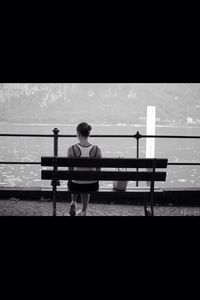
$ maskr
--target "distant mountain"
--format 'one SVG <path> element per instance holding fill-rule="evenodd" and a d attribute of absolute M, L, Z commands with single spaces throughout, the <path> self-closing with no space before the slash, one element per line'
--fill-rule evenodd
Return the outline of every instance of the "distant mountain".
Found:
<path fill-rule="evenodd" d="M 138 123 L 142 124 L 145 122 L 147 105 L 156 105 L 156 111 L 157 123 L 164 124 L 168 123 L 175 124 L 200 124 L 200 84 L 0 84 L 0 122 L 40 123 L 76 123 L 83 120 L 94 123 L 114 124 L 119 123 L 133 124 Z"/>

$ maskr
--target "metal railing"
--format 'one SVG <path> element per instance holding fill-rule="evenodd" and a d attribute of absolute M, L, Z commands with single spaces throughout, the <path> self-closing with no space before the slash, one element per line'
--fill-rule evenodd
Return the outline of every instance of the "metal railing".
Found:
<path fill-rule="evenodd" d="M 136 134 L 130 135 L 90 135 L 91 138 L 125 138 L 136 139 L 136 158 L 140 158 L 140 139 L 145 138 L 154 138 L 183 139 L 200 139 L 200 136 L 172 135 L 143 135 L 138 132 L 137 130 Z M 53 134 L 22 134 L 4 134 L 0 133 L 0 137 L 26 137 L 53 138 L 53 155 L 56 156 L 58 155 L 58 139 L 61 138 L 73 138 L 78 136 L 76 135 L 59 135 L 59 129 L 55 128 L 53 130 Z M 27 162 L 5 161 L 0 161 L 0 164 L 11 164 L 15 165 L 19 164 L 34 165 L 41 165 L 41 162 Z M 194 163 L 168 162 L 168 165 L 200 165 L 200 163 Z M 136 186 L 138 186 L 138 182 L 136 182 Z"/>

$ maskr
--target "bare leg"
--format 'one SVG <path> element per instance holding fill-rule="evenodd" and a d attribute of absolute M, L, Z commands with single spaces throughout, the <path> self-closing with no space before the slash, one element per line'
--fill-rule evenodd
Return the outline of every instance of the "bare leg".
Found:
<path fill-rule="evenodd" d="M 71 198 L 72 202 L 71 200 L 70 210 L 69 214 L 72 216 L 75 216 L 76 214 L 77 198 L 78 200 L 79 193 L 71 193 Z"/>
<path fill-rule="evenodd" d="M 71 193 L 71 202 L 72 200 L 71 204 L 74 203 L 76 204 L 79 194 L 80 193 Z"/>
<path fill-rule="evenodd" d="M 82 211 L 86 212 L 87 208 L 90 198 L 90 194 L 86 193 L 82 193 L 81 196 L 82 203 L 83 207 L 82 205 Z"/>

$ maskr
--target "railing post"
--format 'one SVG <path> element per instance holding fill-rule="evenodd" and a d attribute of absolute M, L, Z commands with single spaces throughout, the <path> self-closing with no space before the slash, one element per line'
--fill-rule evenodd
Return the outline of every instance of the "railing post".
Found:
<path fill-rule="evenodd" d="M 139 139 L 143 136 L 141 135 L 140 134 L 138 130 L 136 134 L 135 133 L 136 143 L 137 143 L 136 146 L 136 156 L 138 160 L 139 157 Z M 136 186 L 138 186 L 138 181 L 136 181 Z M 137 167 L 137 171 L 138 173 L 138 169 Z"/>
<path fill-rule="evenodd" d="M 53 167 L 54 174 L 54 178 L 51 183 L 51 184 L 53 187 L 53 216 L 56 216 L 56 202 L 57 188 L 60 184 L 59 180 L 56 179 L 57 163 L 57 159 L 56 159 L 58 155 L 58 136 L 59 130 L 56 128 L 55 127 L 53 131 L 54 135 L 54 169 Z"/>

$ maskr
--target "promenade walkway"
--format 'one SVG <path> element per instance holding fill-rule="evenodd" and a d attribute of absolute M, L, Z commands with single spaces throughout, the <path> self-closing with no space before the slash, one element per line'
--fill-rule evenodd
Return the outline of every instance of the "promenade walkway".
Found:
<path fill-rule="evenodd" d="M 0 216 L 52 216 L 52 202 L 38 201 L 32 201 L 24 200 L 11 199 L 7 200 L 0 200 Z M 111 204 L 96 204 L 90 203 L 88 207 L 88 216 L 144 216 L 144 210 L 142 205 L 133 205 Z M 200 216 L 200 207 L 191 207 L 159 206 L 155 206 L 154 211 L 155 216 Z M 63 203 L 58 202 L 57 205 L 57 216 L 69 216 L 69 211 L 70 203 Z M 78 209 L 81 209 L 81 204 L 79 202 Z"/>

